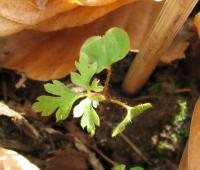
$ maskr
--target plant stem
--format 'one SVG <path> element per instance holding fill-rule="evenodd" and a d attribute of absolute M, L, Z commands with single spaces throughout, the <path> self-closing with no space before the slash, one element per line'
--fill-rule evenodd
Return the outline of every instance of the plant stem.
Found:
<path fill-rule="evenodd" d="M 108 91 L 109 84 L 111 76 L 112 69 L 110 68 L 112 67 L 108 67 L 107 70 L 107 74 L 106 81 L 105 81 L 103 93 L 106 98 L 109 98 Z"/>
<path fill-rule="evenodd" d="M 118 100 L 112 99 L 107 100 L 110 101 L 110 102 L 118 105 L 126 109 L 127 111 L 129 106 L 126 104 Z"/>

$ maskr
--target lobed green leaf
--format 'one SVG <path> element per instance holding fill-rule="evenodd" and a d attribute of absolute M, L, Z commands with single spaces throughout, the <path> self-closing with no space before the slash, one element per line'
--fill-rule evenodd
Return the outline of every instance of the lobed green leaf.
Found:
<path fill-rule="evenodd" d="M 79 72 L 80 73 L 72 72 L 71 75 L 71 80 L 74 84 L 78 86 L 83 87 L 87 90 L 90 90 L 90 82 L 92 78 L 96 72 L 97 68 L 97 64 L 95 63 L 90 63 L 89 60 L 88 56 L 85 54 L 84 53 L 81 59 L 80 57 L 80 61 L 76 63 L 75 64 L 76 67 Z"/>
<path fill-rule="evenodd" d="M 95 133 L 95 126 L 100 126 L 100 120 L 98 115 L 92 106 L 93 105 L 89 105 L 87 106 L 86 106 L 82 117 L 81 120 L 81 126 L 84 130 L 85 126 L 87 128 L 87 132 L 93 136 Z"/>
<path fill-rule="evenodd" d="M 44 86 L 46 91 L 47 92 L 56 96 L 46 96 L 44 95 L 37 98 L 37 102 L 34 103 L 32 108 L 37 112 L 41 112 L 43 116 L 48 116 L 56 112 L 56 119 L 57 121 L 66 119 L 68 116 L 75 101 L 84 96 L 85 95 L 81 93 L 77 93 L 73 92 L 69 89 L 62 83 L 60 81 L 54 80 L 53 83 L 48 83 Z"/>
<path fill-rule="evenodd" d="M 100 121 L 99 117 L 94 108 L 96 108 L 98 106 L 99 102 L 105 100 L 105 97 L 103 95 L 100 95 L 96 96 L 90 96 L 82 100 L 79 104 L 74 107 L 73 111 L 74 117 L 81 117 L 81 127 L 84 128 L 82 129 L 87 128 L 88 133 L 89 133 L 93 136 L 95 133 L 95 128 L 96 126 L 100 126 Z"/>

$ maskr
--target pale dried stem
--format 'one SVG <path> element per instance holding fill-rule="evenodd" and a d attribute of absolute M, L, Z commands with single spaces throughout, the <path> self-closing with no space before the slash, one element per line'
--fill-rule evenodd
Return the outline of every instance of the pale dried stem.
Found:
<path fill-rule="evenodd" d="M 166 0 L 164 5 L 152 28 L 146 37 L 142 46 L 134 61 L 132 63 L 123 83 L 123 87 L 124 91 L 130 94 L 133 94 L 137 92 L 141 89 L 150 76 L 160 60 L 161 57 L 165 51 L 169 48 L 172 43 L 178 32 L 181 28 L 194 7 L 199 0 Z"/>

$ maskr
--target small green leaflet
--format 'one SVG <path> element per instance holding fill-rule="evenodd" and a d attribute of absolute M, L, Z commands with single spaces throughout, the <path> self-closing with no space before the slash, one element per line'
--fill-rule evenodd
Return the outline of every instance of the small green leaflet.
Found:
<path fill-rule="evenodd" d="M 55 96 L 48 96 L 44 95 L 37 98 L 37 103 L 36 101 L 33 105 L 33 110 L 35 110 L 37 112 L 41 112 L 42 114 L 42 116 L 48 116 L 56 112 L 56 119 L 57 121 L 66 119 L 68 116 L 74 102 L 78 99 L 85 96 L 84 94 L 80 93 L 76 93 L 71 91 L 62 83 L 60 81 L 54 80 L 52 84 L 50 83 L 48 83 L 44 85 L 45 91 Z"/>
<path fill-rule="evenodd" d="M 112 169 L 115 170 L 126 170 L 126 166 L 123 164 L 121 164 L 116 166 Z M 136 166 L 138 167 L 133 167 L 129 170 L 144 170 L 144 168 L 140 167 Z"/>
<path fill-rule="evenodd" d="M 112 137 L 114 137 L 123 132 L 128 124 L 133 120 L 140 114 L 145 111 L 153 107 L 152 106 L 150 103 L 144 103 L 146 104 L 141 104 L 133 107 L 129 107 L 127 111 L 127 113 L 124 119 L 118 124 L 116 128 L 115 127 L 112 133 Z"/>
<path fill-rule="evenodd" d="M 125 170 L 126 166 L 123 164 L 121 164 L 116 166 L 112 169 L 115 170 Z"/>
<path fill-rule="evenodd" d="M 124 58 L 128 53 L 130 45 L 130 41 L 127 33 L 123 30 L 119 28 L 115 27 L 110 29 L 106 32 L 105 36 L 101 37 L 102 36 L 96 36 L 92 37 L 87 40 L 86 41 L 81 48 L 80 54 L 80 58 L 84 57 L 85 53 L 89 58 L 89 61 L 93 63 L 97 63 L 98 65 L 96 73 L 100 73 L 103 69 L 107 68 L 114 63 Z"/>
<path fill-rule="evenodd" d="M 102 86 L 97 85 L 99 84 L 99 80 L 95 79 L 94 79 L 91 84 L 90 89 L 90 90 L 98 93 L 98 92 L 102 92 L 104 87 Z"/>
<path fill-rule="evenodd" d="M 100 126 L 100 120 L 98 115 L 94 109 L 91 105 L 87 105 L 89 106 L 86 106 L 82 117 L 81 120 L 81 126 L 84 130 L 85 126 L 87 128 L 87 132 L 91 134 L 93 136 L 95 133 L 95 126 Z"/>
<path fill-rule="evenodd" d="M 97 64 L 95 63 L 89 63 L 89 59 L 87 55 L 85 54 L 84 53 L 80 59 L 80 61 L 75 63 L 75 65 L 77 69 L 79 72 L 80 73 L 72 72 L 71 75 L 71 80 L 74 84 L 78 86 L 83 87 L 87 90 L 90 90 L 90 82 L 92 78 L 96 72 L 97 68 Z"/>
<path fill-rule="evenodd" d="M 95 108 L 97 107 L 99 102 L 104 100 L 105 99 L 104 96 L 100 95 L 101 96 L 88 97 L 82 100 L 79 104 L 74 107 L 73 111 L 74 117 L 81 117 L 82 115 L 81 122 L 81 127 L 84 128 L 82 129 L 87 128 L 88 133 L 89 133 L 93 136 L 95 133 L 95 126 L 100 126 L 100 120 L 98 115 L 94 109 Z"/>

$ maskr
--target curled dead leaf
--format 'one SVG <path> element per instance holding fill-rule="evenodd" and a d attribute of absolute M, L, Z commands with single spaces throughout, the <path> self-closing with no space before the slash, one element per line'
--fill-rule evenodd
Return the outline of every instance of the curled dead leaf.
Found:
<path fill-rule="evenodd" d="M 43 10 L 40 10 L 35 7 L 34 6 L 32 1 L 28 1 L 29 7 L 34 9 L 34 11 L 24 11 L 25 9 L 21 7 L 23 9 L 18 9 L 21 10 L 20 15 L 19 17 L 15 10 L 14 13 L 12 7 L 11 10 L 5 12 L 6 14 L 10 12 L 11 12 L 10 16 L 7 16 L 3 14 L 0 17 L 0 24 L 4 29 L 0 30 L 0 36 L 4 36 L 9 34 L 10 33 L 18 32 L 18 31 L 26 28 L 27 29 L 33 29 L 45 31 L 53 31 L 65 28 L 79 26 L 89 23 L 102 16 L 122 6 L 135 1 L 137 0 L 117 0 L 116 2 L 110 3 L 106 5 L 100 6 L 78 6 L 78 5 L 71 2 L 68 2 L 68 7 L 66 4 L 66 7 L 61 7 L 64 9 L 57 9 L 56 11 L 52 11 L 50 10 L 54 10 L 53 5 L 57 5 L 56 3 L 52 4 L 49 2 L 47 7 Z M 0 3 L 0 9 L 1 7 L 1 1 Z M 32 5 L 29 4 L 31 3 Z M 13 17 L 11 16 L 14 15 Z"/>
<path fill-rule="evenodd" d="M 49 0 L 30 0 L 31 2 L 37 6 L 37 8 L 41 9 L 45 9 L 47 5 L 48 1 Z"/>
<path fill-rule="evenodd" d="M 197 30 L 199 36 L 200 38 L 200 12 L 195 16 L 194 20 L 194 24 Z"/>
<path fill-rule="evenodd" d="M 200 143 L 200 122 L 199 124 L 200 118 L 200 98 L 199 98 L 195 106 L 194 110 L 191 124 L 189 140 L 188 145 L 188 170 L 198 170 L 199 168 L 199 159 L 200 151 L 199 147 Z"/>
<path fill-rule="evenodd" d="M 185 23 L 182 28 L 177 35 L 175 39 L 169 48 L 162 56 L 160 60 L 164 63 L 169 64 L 176 60 L 186 59 L 185 52 L 187 48 L 188 48 L 190 43 L 190 39 L 193 37 L 194 33 L 193 28 L 193 24 L 191 20 L 189 18 Z"/>
<path fill-rule="evenodd" d="M 25 27 L 25 25 L 14 22 L 4 18 L 0 16 L 0 36 L 6 36 L 20 31 L 24 29 Z"/>
<path fill-rule="evenodd" d="M 178 170 L 188 170 L 188 145 L 186 144 L 182 157 L 180 162 Z"/>
<path fill-rule="evenodd" d="M 200 97 L 197 101 L 193 112 L 191 125 L 190 130 L 189 140 L 188 143 L 185 148 L 181 161 L 179 166 L 179 170 L 198 170 L 199 168 L 199 159 L 200 151 L 199 147 L 200 143 L 200 122 L 199 124 L 200 118 Z"/>
<path fill-rule="evenodd" d="M 75 2 L 82 5 L 95 6 L 100 6 L 111 3 L 116 1 L 118 0 L 105 0 L 107 1 L 103 0 L 74 0 Z"/>
<path fill-rule="evenodd" d="M 115 2 L 107 5 L 96 7 L 83 7 L 81 6 L 69 11 L 57 15 L 33 27 L 33 29 L 43 31 L 52 31 L 59 30 L 64 28 L 75 27 L 83 25 L 91 22 L 120 7 L 127 4 L 137 0 L 119 0 Z"/>
<path fill-rule="evenodd" d="M 25 157 L 14 151 L 2 148 L 0 148 L 0 169 L 3 170 L 28 170 L 26 169 L 31 170 L 39 170 L 39 168 L 35 165 L 33 164 L 27 159 Z"/>
<path fill-rule="evenodd" d="M 1 0 L 0 3 L 0 16 L 4 17 L 6 19 L 17 22 L 18 23 L 30 25 L 34 25 L 35 24 L 43 21 L 54 16 L 59 13 L 68 11 L 78 6 L 79 5 L 71 2 L 73 0 L 53 0 L 49 1 L 47 6 L 44 11 L 37 8 L 29 0 L 14 0 L 16 1 L 10 0 Z"/>
<path fill-rule="evenodd" d="M 168 64 L 169 64 L 176 60 L 184 59 L 186 57 L 184 51 L 185 53 L 185 51 L 188 47 L 189 46 L 189 42 L 185 41 L 186 42 L 182 41 L 184 42 L 180 42 L 177 44 L 173 44 L 166 52 L 161 58 L 160 60 L 165 63 Z"/>

